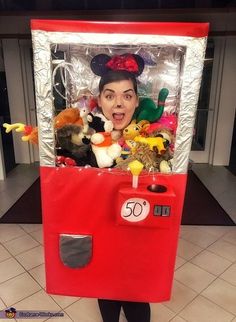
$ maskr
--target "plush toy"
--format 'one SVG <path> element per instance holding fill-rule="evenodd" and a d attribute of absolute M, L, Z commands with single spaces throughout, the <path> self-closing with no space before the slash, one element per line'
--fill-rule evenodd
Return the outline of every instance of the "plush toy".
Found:
<path fill-rule="evenodd" d="M 154 151 L 150 150 L 149 146 L 147 144 L 141 143 L 136 143 L 132 153 L 127 158 L 122 160 L 117 163 L 116 168 L 127 171 L 129 167 L 129 163 L 136 160 L 142 163 L 144 167 L 144 170 L 154 170 L 158 171 L 158 162 L 157 153 Z"/>
<path fill-rule="evenodd" d="M 119 140 L 119 143 L 122 148 L 120 158 L 119 158 L 115 161 L 118 162 L 122 160 L 123 159 L 125 159 L 131 154 L 135 151 L 136 143 L 134 140 L 126 140 L 121 142 L 123 143 L 121 144 Z"/>
<path fill-rule="evenodd" d="M 66 167 L 70 166 L 72 167 L 77 165 L 75 160 L 71 158 L 63 156 L 56 156 L 56 166 L 61 167 Z"/>
<path fill-rule="evenodd" d="M 174 139 L 172 132 L 166 129 L 159 129 L 161 130 L 156 130 L 151 133 L 147 133 L 146 129 L 143 134 L 144 136 L 140 135 L 136 136 L 133 140 L 125 140 L 125 143 L 129 141 L 128 150 L 123 147 L 122 151 L 121 156 L 117 161 L 117 167 L 123 170 L 128 170 L 128 163 L 137 160 L 143 164 L 145 170 L 152 171 L 159 171 L 163 173 L 171 173 L 172 165 L 171 161 L 173 157 L 173 150 L 171 149 Z"/>
<path fill-rule="evenodd" d="M 87 119 L 89 127 L 93 129 L 97 132 L 112 132 L 113 128 L 113 123 L 109 120 L 107 120 L 105 116 L 101 113 L 95 113 L 90 112 L 87 116 Z"/>
<path fill-rule="evenodd" d="M 150 122 L 151 123 L 157 121 L 162 116 L 164 109 L 165 101 L 169 93 L 168 89 L 164 88 L 162 88 L 159 93 L 158 100 L 158 105 L 156 106 L 155 102 L 150 98 L 141 98 L 140 101 L 139 106 L 137 107 L 133 116 L 133 120 L 134 119 L 138 122 L 142 120 L 146 120 Z"/>
<path fill-rule="evenodd" d="M 160 136 L 156 137 L 145 137 L 147 138 L 140 136 L 136 136 L 134 139 L 135 142 L 137 142 L 145 144 L 149 146 L 150 150 L 156 150 L 159 155 L 163 154 L 166 150 L 166 139 Z"/>
<path fill-rule="evenodd" d="M 111 132 L 98 132 L 100 133 L 96 133 L 91 136 L 92 150 L 95 155 L 98 166 L 100 168 L 110 167 L 113 166 L 115 159 L 116 159 L 120 156 L 121 152 L 121 147 L 120 145 L 116 143 L 112 143 Z"/>
<path fill-rule="evenodd" d="M 99 113 L 95 114 L 89 113 L 88 116 L 88 123 L 90 127 L 94 129 L 98 133 L 94 133 L 91 137 L 91 144 L 92 150 L 95 156 L 98 167 L 101 168 L 109 167 L 113 166 L 115 160 L 120 156 L 121 152 L 121 147 L 118 143 L 113 143 L 112 137 L 113 123 L 105 118 L 104 114 Z"/>
<path fill-rule="evenodd" d="M 33 144 L 38 144 L 38 129 L 37 127 L 33 127 L 29 125 L 26 125 L 22 123 L 17 123 L 11 124 L 5 123 L 4 122 L 3 127 L 6 128 L 5 132 L 8 133 L 15 129 L 16 132 L 23 132 L 22 141 L 27 142 L 27 141 Z"/>
<path fill-rule="evenodd" d="M 87 117 L 89 113 L 89 111 L 88 107 L 84 107 L 80 109 L 80 117 L 82 118 L 83 124 L 83 132 L 84 134 L 88 133 L 89 129 L 89 126 Z"/>
<path fill-rule="evenodd" d="M 159 167 L 161 173 L 167 173 L 165 174 L 171 173 L 172 168 L 172 164 L 171 161 L 161 160 Z"/>
<path fill-rule="evenodd" d="M 146 135 L 151 136 L 161 136 L 166 139 L 169 143 L 168 146 L 171 153 L 173 154 L 174 151 L 175 137 L 177 126 L 177 115 L 173 114 L 164 113 L 160 119 L 156 122 L 149 125 L 149 127 L 145 129 Z"/>
<path fill-rule="evenodd" d="M 156 171 L 167 174 L 171 172 L 172 170 L 172 156 L 169 152 L 168 147 L 164 153 L 165 154 L 159 155 L 155 150 L 151 150 L 147 144 L 143 143 L 137 142 L 135 148 L 134 148 L 132 153 L 128 155 L 127 159 L 120 160 L 117 163 L 116 168 L 127 171 L 129 166 L 129 163 L 135 160 L 137 160 L 143 164 L 144 168 L 144 170 L 151 171 Z"/>
<path fill-rule="evenodd" d="M 143 120 L 137 123 L 136 122 L 135 120 L 131 120 L 133 121 L 124 129 L 122 133 L 123 135 L 118 141 L 119 144 L 122 148 L 120 158 L 117 159 L 116 162 L 120 162 L 122 160 L 127 158 L 132 152 L 135 147 L 136 143 L 134 142 L 134 138 L 139 135 L 145 132 L 145 128 L 150 124 L 148 121 Z"/>
<path fill-rule="evenodd" d="M 124 140 L 132 140 L 137 136 L 143 133 L 147 127 L 148 127 L 150 123 L 148 121 L 144 120 L 140 121 L 137 123 L 136 124 L 136 120 L 132 120 L 132 121 L 123 131 L 123 136 Z"/>
<path fill-rule="evenodd" d="M 83 126 L 83 121 L 81 117 L 80 118 L 80 113 L 78 108 L 67 108 L 63 110 L 54 118 L 54 125 L 55 129 L 59 129 L 66 125 L 67 125 L 71 124 Z M 29 142 L 33 144 L 38 144 L 38 128 L 30 125 L 26 125 L 22 123 L 16 123 L 12 124 L 4 123 L 2 126 L 6 128 L 5 132 L 8 133 L 13 130 L 15 129 L 16 132 L 23 132 L 22 141 Z"/>
<path fill-rule="evenodd" d="M 81 117 L 80 118 L 80 113 L 78 108 L 66 108 L 60 112 L 54 119 L 54 125 L 55 129 L 58 129 L 64 126 L 65 125 L 73 124 L 76 125 L 83 125 L 83 121 Z"/>
<path fill-rule="evenodd" d="M 88 118 L 88 114 L 92 111 L 97 107 L 97 100 L 93 97 L 91 92 L 89 91 L 85 91 L 84 95 L 81 96 L 77 98 L 76 103 L 77 104 L 73 105 L 79 109 L 80 116 L 83 122 L 83 133 L 86 134 L 89 130 Z"/>
<path fill-rule="evenodd" d="M 174 135 L 176 134 L 177 124 L 177 115 L 164 112 L 160 119 L 156 122 L 149 125 L 145 130 L 147 134 L 149 134 L 153 133 L 153 131 L 166 129 L 172 132 L 173 136 Z"/>
<path fill-rule="evenodd" d="M 58 155 L 73 159 L 75 161 L 75 165 L 83 166 L 90 163 L 90 153 L 91 155 L 90 146 L 90 138 L 92 133 L 92 130 L 85 135 L 83 132 L 83 126 L 79 125 L 66 125 L 56 131 L 57 151 L 57 155 Z"/>

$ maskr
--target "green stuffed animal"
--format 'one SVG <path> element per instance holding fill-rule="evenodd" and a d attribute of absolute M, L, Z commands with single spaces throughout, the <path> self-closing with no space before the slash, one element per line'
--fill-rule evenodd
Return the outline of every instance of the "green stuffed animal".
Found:
<path fill-rule="evenodd" d="M 162 88 L 159 93 L 158 100 L 158 105 L 156 105 L 154 101 L 150 98 L 144 98 L 140 99 L 140 101 L 139 105 L 136 109 L 134 114 L 132 118 L 136 120 L 136 122 L 140 122 L 142 120 L 146 120 L 152 123 L 156 121 L 161 118 L 162 115 L 164 110 L 165 101 L 170 91 L 166 88 Z"/>

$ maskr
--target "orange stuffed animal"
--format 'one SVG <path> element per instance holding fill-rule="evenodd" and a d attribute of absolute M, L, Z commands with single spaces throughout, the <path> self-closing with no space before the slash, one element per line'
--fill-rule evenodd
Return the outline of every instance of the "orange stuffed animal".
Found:
<path fill-rule="evenodd" d="M 54 127 L 57 129 L 61 128 L 65 125 L 72 125 L 70 124 L 77 125 L 83 125 L 83 121 L 81 117 L 80 118 L 80 113 L 78 108 L 66 108 L 63 110 L 55 117 L 54 122 Z"/>

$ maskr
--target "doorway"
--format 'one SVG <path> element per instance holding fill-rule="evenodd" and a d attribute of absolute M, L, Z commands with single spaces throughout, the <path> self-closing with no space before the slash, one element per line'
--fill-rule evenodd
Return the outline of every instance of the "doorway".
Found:
<path fill-rule="evenodd" d="M 230 156 L 229 167 L 228 165 L 227 169 L 236 176 L 236 112 L 235 110 L 234 125 L 233 134 L 231 146 Z"/>
<path fill-rule="evenodd" d="M 211 95 L 213 79 L 213 68 L 214 56 L 215 50 L 213 41 L 208 41 L 205 57 L 202 78 L 197 109 L 196 113 L 196 117 L 194 130 L 191 150 L 190 157 L 195 163 L 209 163 L 210 155 L 210 149 L 212 137 L 212 126 L 214 113 L 214 109 L 211 103 Z"/>
<path fill-rule="evenodd" d="M 0 55 L 1 55 L 0 63 L 1 61 L 0 68 L 0 104 L 1 108 L 0 113 L 0 124 L 1 130 L 2 148 L 4 164 L 5 171 L 5 175 L 7 174 L 16 167 L 14 148 L 13 142 L 13 138 L 11 133 L 7 134 L 5 133 L 5 129 L 2 127 L 3 123 L 11 123 L 11 119 L 10 112 L 8 97 L 6 78 L 6 75 L 4 66 L 3 53 L 1 49 Z M 2 47 L 0 43 L 0 48 L 2 49 Z"/>
<path fill-rule="evenodd" d="M 21 123 L 28 125 L 36 126 L 36 113 L 34 91 L 33 68 L 32 43 L 30 40 L 6 39 L 1 40 L 0 71 L 0 87 L 1 121 L 0 119 L 1 124 L 6 123 Z M 0 166 L 3 179 L 18 164 L 28 164 L 38 162 L 38 147 L 22 141 L 22 133 L 17 133 L 16 131 L 6 134 L 5 129 L 1 127 L 1 133 L 2 141 L 1 152 L 2 158 Z"/>
<path fill-rule="evenodd" d="M 216 134 L 217 118 L 220 98 L 222 77 L 222 72 L 224 59 L 225 41 L 216 37 L 208 40 L 204 64 L 198 104 L 196 113 L 196 117 L 190 159 L 195 163 L 202 163 L 213 164 L 213 159 L 215 139 Z"/>

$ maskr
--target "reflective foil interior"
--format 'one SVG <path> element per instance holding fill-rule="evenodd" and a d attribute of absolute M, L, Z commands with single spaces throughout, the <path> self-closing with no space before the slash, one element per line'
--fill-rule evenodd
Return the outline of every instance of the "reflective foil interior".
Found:
<path fill-rule="evenodd" d="M 144 71 L 138 78 L 138 93 L 140 98 L 149 97 L 157 104 L 158 94 L 162 88 L 167 88 L 169 93 L 165 102 L 164 113 L 168 115 L 175 115 L 177 120 L 177 128 L 174 134 L 173 155 L 171 162 L 171 173 L 187 173 L 192 137 L 204 58 L 206 43 L 206 38 L 198 38 L 178 36 L 120 34 L 69 33 L 65 32 L 49 32 L 32 30 L 34 54 L 35 87 L 39 132 L 40 164 L 44 166 L 55 166 L 56 149 L 55 140 L 54 118 L 60 112 L 62 108 L 77 107 L 78 101 L 81 97 L 97 97 L 99 77 L 93 74 L 90 67 L 91 58 L 100 53 L 112 56 L 128 53 L 141 55 L 145 63 Z M 112 173 L 114 169 L 98 169 L 102 171 L 108 171 Z"/>

